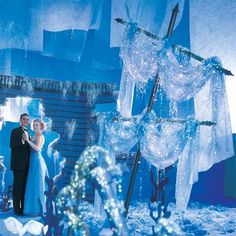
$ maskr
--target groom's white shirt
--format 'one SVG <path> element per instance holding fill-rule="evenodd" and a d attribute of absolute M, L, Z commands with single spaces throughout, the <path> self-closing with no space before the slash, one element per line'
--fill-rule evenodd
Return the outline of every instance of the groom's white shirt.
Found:
<path fill-rule="evenodd" d="M 25 129 L 25 127 L 21 125 L 22 130 L 24 131 L 28 131 L 26 127 Z M 25 142 L 22 138 L 22 144 L 25 144 Z"/>

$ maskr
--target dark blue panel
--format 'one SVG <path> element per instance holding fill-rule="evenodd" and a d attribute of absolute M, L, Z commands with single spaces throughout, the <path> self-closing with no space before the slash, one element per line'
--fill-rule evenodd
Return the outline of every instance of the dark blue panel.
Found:
<path fill-rule="evenodd" d="M 44 35 L 43 40 L 44 43 L 43 48 L 43 53 L 50 56 L 61 59 L 78 62 L 80 61 L 81 55 L 83 53 L 84 45 L 86 39 L 87 31 L 79 30 L 63 30 L 65 31 L 54 32 L 44 31 Z"/>

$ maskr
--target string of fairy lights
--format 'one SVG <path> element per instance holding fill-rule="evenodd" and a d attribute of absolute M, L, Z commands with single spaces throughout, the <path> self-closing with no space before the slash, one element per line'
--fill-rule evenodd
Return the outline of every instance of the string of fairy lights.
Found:
<path fill-rule="evenodd" d="M 107 113 L 102 121 L 104 129 L 100 135 L 104 136 L 107 151 L 100 147 L 96 146 L 90 147 L 85 150 L 77 162 L 72 176 L 70 184 L 61 191 L 58 197 L 57 202 L 60 212 L 64 214 L 67 218 L 70 230 L 74 233 L 79 232 L 83 235 L 88 235 L 89 231 L 85 224 L 82 216 L 78 209 L 78 202 L 85 198 L 86 186 L 88 182 L 92 183 L 98 191 L 104 207 L 112 232 L 117 235 L 127 235 L 128 231 L 124 220 L 122 216 L 123 208 L 123 203 L 118 196 L 122 191 L 121 184 L 121 178 L 122 172 L 118 165 L 114 163 L 114 154 L 128 151 L 139 141 L 141 145 L 141 151 L 146 160 L 158 168 L 164 168 L 174 163 L 186 144 L 195 142 L 194 138 L 198 137 L 199 125 L 211 125 L 215 122 L 203 123 L 190 117 L 185 120 L 179 120 L 159 118 L 153 111 L 148 116 L 144 111 L 141 115 L 133 117 L 130 119 L 124 119 L 116 113 Z M 135 81 L 135 84 L 143 90 L 146 86 L 148 81 L 154 78 L 158 71 L 161 79 L 160 83 L 169 100 L 173 102 L 177 102 L 184 101 L 195 96 L 205 84 L 215 78 L 217 72 L 215 68 L 220 64 L 219 60 L 215 58 L 208 59 L 202 64 L 195 65 L 180 51 L 173 51 L 170 47 L 167 40 L 161 40 L 157 41 L 136 32 L 134 24 L 129 24 L 127 28 L 120 54 L 123 61 L 123 72 L 122 77 Z M 114 180 L 117 186 L 118 195 L 112 185 Z M 125 93 L 125 90 L 119 93 Z"/>

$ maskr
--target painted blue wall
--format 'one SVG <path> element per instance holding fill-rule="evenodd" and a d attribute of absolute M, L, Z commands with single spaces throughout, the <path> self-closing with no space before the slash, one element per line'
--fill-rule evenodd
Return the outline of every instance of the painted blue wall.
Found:
<path fill-rule="evenodd" d="M 108 82 L 115 82 L 119 84 L 121 71 L 121 67 L 119 55 L 119 48 L 110 48 L 110 29 L 111 7 L 111 2 L 106 0 L 103 7 L 100 26 L 98 29 L 81 30 L 77 29 L 68 29 L 60 31 L 50 31 L 44 30 L 42 42 L 43 46 L 42 51 L 32 50 L 30 46 L 26 45 L 25 47 L 17 44 L 12 48 L 4 48 L 0 49 L 0 74 L 25 76 L 33 78 L 45 78 L 64 81 Z M 22 28 L 26 33 L 17 32 L 11 33 L 13 38 L 18 34 L 26 40 L 28 40 L 27 36 L 32 32 L 31 25 L 23 25 L 25 21 L 29 24 L 29 16 L 21 14 L 21 18 L 12 17 L 12 19 L 6 15 L 2 16 L 6 23 L 9 18 L 19 24 L 17 29 Z M 22 11 L 29 11 L 27 3 L 22 6 L 19 3 L 15 5 L 11 5 L 11 14 L 16 14 L 17 7 L 22 8 Z M 9 25 L 6 29 L 10 33 L 12 29 Z M 8 40 L 6 35 L 4 40 Z M 33 43 L 33 39 L 29 43 Z"/>
<path fill-rule="evenodd" d="M 111 7 L 111 1 L 105 0 L 99 29 L 91 29 L 87 31 L 76 29 L 70 29 L 55 31 L 45 30 L 42 37 L 43 48 L 42 52 L 36 49 L 15 48 L 1 47 L 0 52 L 0 74 L 19 75 L 34 78 L 45 78 L 64 81 L 111 82 L 119 84 L 121 73 L 121 62 L 119 56 L 119 48 L 110 48 L 110 29 Z M 216 165 L 207 172 L 200 174 L 199 182 L 194 187 L 191 200 L 209 202 L 215 202 L 227 202 L 223 194 L 224 184 L 223 180 L 224 174 L 223 175 L 224 162 Z M 31 1 L 35 4 L 9 4 L 7 14 L 15 15 L 14 20 L 18 21 L 20 27 L 15 31 L 15 35 L 19 34 L 19 38 L 22 39 L 22 30 L 28 32 L 31 26 L 28 23 L 29 14 L 19 14 L 17 13 L 21 10 L 25 13 L 27 13 L 30 6 L 37 8 L 37 1 Z M 189 14 L 188 1 L 186 1 L 182 19 L 178 27 L 174 33 L 171 41 L 189 48 L 190 47 L 189 32 Z M 9 153 L 8 144 L 10 129 L 18 125 L 14 123 L 8 123 L 0 133 L 1 150 L 1 154 L 9 158 Z M 151 89 L 147 93 L 145 98 L 136 98 L 133 113 L 138 114 L 147 106 Z M 180 116 L 184 117 L 188 114 L 193 113 L 193 103 L 191 102 L 180 104 Z M 143 163 L 139 172 L 138 180 L 145 172 L 142 182 L 144 188 L 148 185 L 147 168 L 147 164 Z M 168 116 L 166 109 L 168 106 L 167 102 L 162 104 L 159 103 L 160 99 L 155 106 L 156 112 Z M 140 190 L 140 186 L 136 185 L 134 196 L 138 198 Z M 102 111 L 107 110 L 107 105 L 97 107 L 97 111 Z M 147 186 L 147 191 L 143 190 L 146 198 L 150 189 Z M 8 4 L 8 2 L 0 1 L 0 4 Z M 55 136 L 50 136 L 47 140 L 52 140 Z M 6 18 L 7 20 L 7 15 L 2 15 Z"/>

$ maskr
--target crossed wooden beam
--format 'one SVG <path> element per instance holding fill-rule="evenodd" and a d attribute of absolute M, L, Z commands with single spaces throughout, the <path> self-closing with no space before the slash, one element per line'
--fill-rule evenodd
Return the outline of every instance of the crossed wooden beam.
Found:
<path fill-rule="evenodd" d="M 140 145 L 138 144 L 134 162 L 131 175 L 128 189 L 125 204 L 125 216 L 127 216 L 132 195 L 135 181 L 139 162 L 140 162 L 141 154 Z M 147 109 L 147 113 L 150 113 L 152 111 L 157 93 L 160 86 L 160 78 L 157 72 L 155 79 L 155 83 L 153 87 L 152 92 Z M 177 15 L 179 11 L 178 4 L 173 8 L 173 9 L 166 37 L 164 38 L 170 38 L 173 32 L 174 27 Z M 204 58 L 191 52 L 191 51 L 178 45 L 174 44 L 173 43 L 172 48 L 178 50 L 192 58 L 204 63 L 205 59 Z M 136 31 L 142 33 L 151 38 L 157 40 L 161 40 L 158 36 L 142 28 L 138 27 L 137 26 Z M 156 123 L 165 122 L 179 123 L 183 123 L 187 122 L 187 120 L 181 119 L 171 119 L 157 118 Z M 212 65 L 215 69 L 225 74 L 230 76 L 234 76 L 231 71 L 228 70 L 224 68 L 219 65 Z M 216 122 L 208 121 L 196 121 L 200 124 L 198 125 L 211 126 L 216 124 Z M 130 23 L 120 18 L 117 18 L 116 21 L 124 25 L 128 25 Z M 118 119 L 120 118 L 115 118 Z"/>
<path fill-rule="evenodd" d="M 179 45 L 174 44 L 173 43 L 172 48 L 177 50 L 187 55 L 192 58 L 201 62 L 204 62 L 205 60 L 204 58 L 196 54 L 195 54 L 189 50 Z M 173 11 L 170 22 L 168 30 L 166 37 L 169 39 L 173 31 L 174 25 L 178 11 L 178 3 L 173 10 L 171 11 Z M 160 40 L 162 39 L 155 34 L 154 34 L 140 27 L 137 27 L 136 30 L 137 32 L 142 33 L 151 38 L 156 40 Z M 219 65 L 212 65 L 215 69 L 229 76 L 234 76 L 232 72 L 231 71 L 224 68 Z M 128 25 L 130 23 L 120 18 L 116 18 L 117 23 L 120 23 L 124 25 Z"/>

